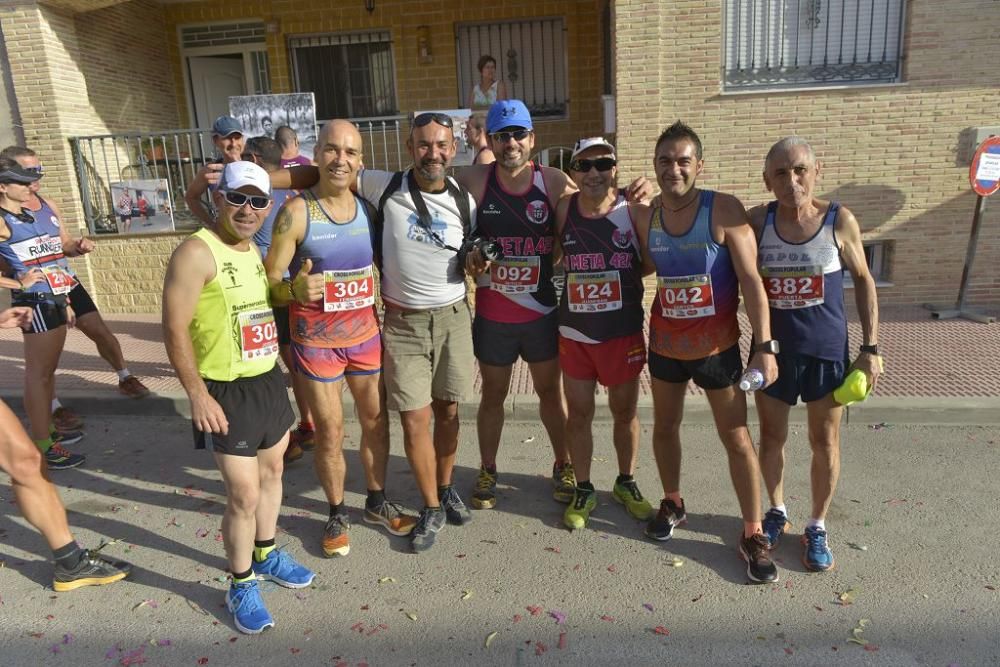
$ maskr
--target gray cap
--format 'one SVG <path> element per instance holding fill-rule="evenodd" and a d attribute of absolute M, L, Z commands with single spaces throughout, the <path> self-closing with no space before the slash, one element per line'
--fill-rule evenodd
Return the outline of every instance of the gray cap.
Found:
<path fill-rule="evenodd" d="M 37 181 L 43 176 L 39 173 L 27 170 L 15 163 L 3 171 L 0 171 L 0 183 L 17 183 L 27 185 Z"/>
<path fill-rule="evenodd" d="M 243 129 L 239 122 L 233 117 L 224 115 L 217 118 L 214 122 L 212 128 L 212 136 L 227 137 L 233 134 L 243 134 Z"/>

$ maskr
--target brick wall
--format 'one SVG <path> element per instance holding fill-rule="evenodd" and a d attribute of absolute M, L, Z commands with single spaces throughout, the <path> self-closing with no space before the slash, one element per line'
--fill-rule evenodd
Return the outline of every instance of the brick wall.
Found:
<path fill-rule="evenodd" d="M 853 210 L 861 223 L 865 239 L 894 242 L 889 285 L 879 290 L 882 303 L 914 304 L 954 300 L 957 295 L 975 199 L 968 186 L 968 166 L 956 164 L 959 133 L 968 126 L 997 125 L 1000 105 L 1000 73 L 980 55 L 997 47 L 995 26 L 1000 25 L 1000 3 L 990 0 L 939 3 L 911 0 L 906 32 L 904 85 L 737 95 L 720 94 L 722 3 L 718 0 L 682 0 L 656 4 L 645 0 L 615 1 L 616 66 L 619 156 L 627 176 L 652 172 L 652 150 L 659 131 L 679 118 L 697 129 L 705 147 L 703 186 L 735 193 L 749 206 L 769 200 L 759 175 L 767 148 L 784 135 L 798 134 L 809 138 L 824 166 L 819 187 L 822 196 L 836 198 Z M 970 293 L 972 301 L 1000 303 L 1000 205 L 992 206 L 983 222 Z"/>
<path fill-rule="evenodd" d="M 160 308 L 162 288 L 167 264 L 174 249 L 185 238 L 187 234 L 163 234 L 138 237 L 101 237 L 96 249 L 90 256 L 92 271 L 102 277 L 99 285 L 103 290 L 102 310 L 111 313 L 127 313 L 158 312 Z"/>

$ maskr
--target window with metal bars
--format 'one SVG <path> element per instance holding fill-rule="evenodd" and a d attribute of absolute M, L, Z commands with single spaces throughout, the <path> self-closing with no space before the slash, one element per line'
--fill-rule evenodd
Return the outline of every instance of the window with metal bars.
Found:
<path fill-rule="evenodd" d="M 539 19 L 468 24 L 457 24 L 456 31 L 458 74 L 458 107 L 466 107 L 470 90 L 481 80 L 476 65 L 482 55 L 491 55 L 497 62 L 497 79 L 505 82 L 508 96 L 524 101 L 534 117 L 562 117 L 567 113 L 568 95 L 564 21 L 561 17 Z"/>
<path fill-rule="evenodd" d="M 338 118 L 367 118 L 397 114 L 397 109 L 391 36 L 388 31 L 344 33 L 292 37 L 289 41 L 294 81 L 297 91 L 315 93 L 317 119 L 324 120 Z"/>
<path fill-rule="evenodd" d="M 724 22 L 724 88 L 728 90 L 893 83 L 901 79 L 902 46 L 905 0 L 726 0 Z"/>

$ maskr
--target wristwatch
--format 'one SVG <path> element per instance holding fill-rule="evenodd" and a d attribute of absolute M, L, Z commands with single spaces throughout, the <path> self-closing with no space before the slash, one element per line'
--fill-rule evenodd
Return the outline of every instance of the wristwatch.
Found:
<path fill-rule="evenodd" d="M 864 344 L 859 346 L 859 351 L 863 353 L 869 353 L 877 356 L 879 353 L 877 344 L 868 345 Z"/>
<path fill-rule="evenodd" d="M 769 354 L 778 354 L 780 351 L 779 341 L 773 339 L 771 340 L 765 341 L 755 345 L 754 350 L 756 352 L 761 352 Z"/>

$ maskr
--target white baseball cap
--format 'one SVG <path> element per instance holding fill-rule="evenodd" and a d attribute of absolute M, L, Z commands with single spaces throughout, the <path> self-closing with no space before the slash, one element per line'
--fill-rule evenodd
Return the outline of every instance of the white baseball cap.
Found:
<path fill-rule="evenodd" d="M 218 188 L 223 191 L 236 190 L 240 188 L 249 186 L 258 189 L 263 195 L 271 195 L 271 186 L 269 176 L 265 170 L 256 164 L 248 161 L 236 161 L 225 165 Z"/>
<path fill-rule="evenodd" d="M 576 158 L 581 153 L 591 148 L 600 147 L 608 149 L 612 157 L 616 159 L 614 146 L 602 137 L 591 137 L 578 140 L 575 145 L 571 156 L 571 160 Z"/>

